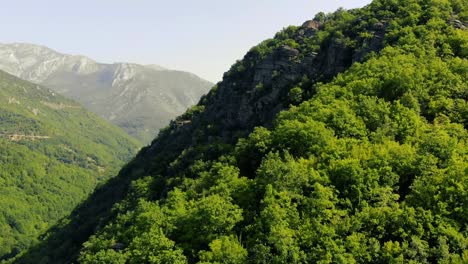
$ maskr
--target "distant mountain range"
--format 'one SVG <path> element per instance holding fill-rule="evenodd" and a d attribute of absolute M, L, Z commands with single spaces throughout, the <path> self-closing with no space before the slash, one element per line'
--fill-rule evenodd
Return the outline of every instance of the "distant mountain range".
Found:
<path fill-rule="evenodd" d="M 19 43 L 0 44 L 0 69 L 23 79 L 46 86 L 62 94 L 79 102 L 92 111 L 122 128 L 131 135 L 145 143 L 149 142 L 157 134 L 159 129 L 166 126 L 170 120 L 182 113 L 189 107 L 197 103 L 200 97 L 208 91 L 213 84 L 190 73 L 181 71 L 169 70 L 157 65 L 142 65 L 126 63 L 103 64 L 83 56 L 62 54 L 43 46 Z"/>

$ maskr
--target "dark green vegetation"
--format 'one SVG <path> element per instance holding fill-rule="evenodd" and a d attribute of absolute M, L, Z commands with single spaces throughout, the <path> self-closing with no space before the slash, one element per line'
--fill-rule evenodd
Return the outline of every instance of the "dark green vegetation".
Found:
<path fill-rule="evenodd" d="M 59 219 L 69 214 L 76 205 L 90 194 L 97 185 L 117 173 L 116 168 L 126 163 L 137 150 L 139 144 L 123 131 L 85 110 L 78 104 L 53 93 L 47 89 L 27 82 L 0 71 L 0 260 L 11 257 L 33 244 L 39 234 L 45 231 Z"/>
<path fill-rule="evenodd" d="M 467 1 L 431 0 L 376 0 L 367 7 L 349 11 L 341 10 L 329 15 L 321 14 L 301 27 L 289 27 L 253 49 L 235 65 L 199 104 L 177 119 L 167 128 L 107 185 L 101 187 L 69 217 L 69 222 L 52 230 L 40 245 L 18 259 L 18 263 L 65 263 L 71 261 L 86 263 L 333 263 L 466 263 L 468 259 L 468 103 L 467 75 L 468 35 L 464 21 L 468 18 Z"/>

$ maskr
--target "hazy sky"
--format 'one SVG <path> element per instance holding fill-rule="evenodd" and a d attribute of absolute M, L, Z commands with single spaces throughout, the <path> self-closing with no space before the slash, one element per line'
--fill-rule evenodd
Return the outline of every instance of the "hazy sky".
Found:
<path fill-rule="evenodd" d="M 319 11 L 330 12 L 340 7 L 351 8 L 365 6 L 371 0 L 228 0 L 59 0 L 13 0 L 3 2 L 0 11 L 0 43 L 25 42 L 44 45 L 64 53 L 81 54 L 101 62 L 132 62 L 144 64 L 158 64 L 168 68 L 189 71 L 214 82 L 221 80 L 223 74 L 237 59 L 241 59 L 245 52 L 264 39 L 272 37 L 276 32 L 289 25 L 299 25 L 306 20 L 311 19 Z"/>

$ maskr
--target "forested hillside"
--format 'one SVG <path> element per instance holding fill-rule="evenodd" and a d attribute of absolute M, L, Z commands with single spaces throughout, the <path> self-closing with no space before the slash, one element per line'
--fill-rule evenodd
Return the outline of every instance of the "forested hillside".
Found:
<path fill-rule="evenodd" d="M 121 130 L 85 110 L 76 102 L 66 99 L 43 87 L 26 82 L 0 71 L 0 260 L 16 255 L 36 241 L 37 236 L 49 228 L 59 219 L 69 214 L 72 209 L 91 193 L 95 187 L 117 173 L 117 168 L 123 165 L 136 153 L 139 143 Z"/>
<path fill-rule="evenodd" d="M 352 10 L 339 10 L 331 14 L 319 14 L 299 27 L 289 27 L 249 51 L 199 103 L 173 122 L 108 184 L 100 188 L 61 225 L 50 231 L 41 244 L 17 259 L 18 263 L 135 263 L 468 263 L 468 131 L 468 61 L 467 0 L 374 0 L 368 7 Z"/>

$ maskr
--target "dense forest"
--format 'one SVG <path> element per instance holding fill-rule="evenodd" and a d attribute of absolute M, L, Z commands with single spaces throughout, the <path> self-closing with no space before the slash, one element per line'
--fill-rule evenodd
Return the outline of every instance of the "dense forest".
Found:
<path fill-rule="evenodd" d="M 369 6 L 352 10 L 339 10 L 330 14 L 320 13 L 300 27 L 289 27 L 250 50 L 242 61 L 236 62 L 219 83 L 197 105 L 175 120 L 147 147 L 142 149 L 135 159 L 122 169 L 118 176 L 99 188 L 65 220 L 43 236 L 41 242 L 13 261 L 17 263 L 375 263 L 468 263 L 468 103 L 468 27 L 467 0 L 374 0 Z"/>
<path fill-rule="evenodd" d="M 0 259 L 6 259 L 17 254 L 32 244 L 37 236 L 49 228 L 59 219 L 69 214 L 76 205 L 90 194 L 96 186 L 117 173 L 116 168 L 126 163 L 135 153 L 140 143 L 130 137 L 126 133 L 89 112 L 76 103 L 60 96 L 43 87 L 24 81 L 0 71 Z"/>

